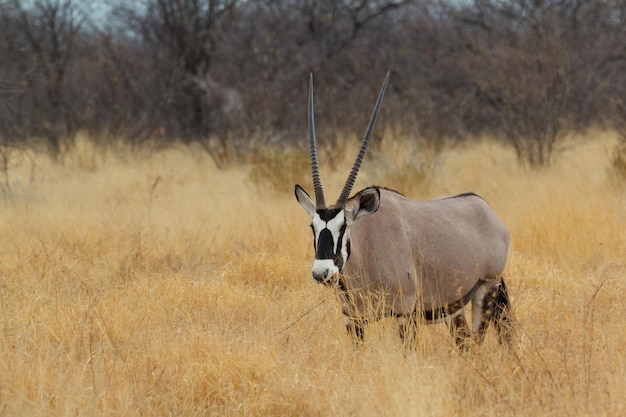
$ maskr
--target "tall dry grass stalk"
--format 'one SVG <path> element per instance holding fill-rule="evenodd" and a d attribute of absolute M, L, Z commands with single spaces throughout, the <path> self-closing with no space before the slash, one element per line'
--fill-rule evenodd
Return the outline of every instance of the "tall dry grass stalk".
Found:
<path fill-rule="evenodd" d="M 491 330 L 485 344 L 468 353 L 459 353 L 443 325 L 420 327 L 417 351 L 405 353 L 392 320 L 384 320 L 367 327 L 365 344 L 356 352 L 350 344 L 333 291 L 311 282 L 310 268 L 313 255 L 308 220 L 290 192 L 262 194 L 250 182 L 246 167 L 218 171 L 207 155 L 192 149 L 166 150 L 149 156 L 111 154 L 95 158 L 89 146 L 77 147 L 62 166 L 38 155 L 34 184 L 13 187 L 0 202 L 0 416 L 175 415 L 264 416 L 272 415 L 323 416 L 331 415 L 388 416 L 617 416 L 626 414 L 626 257 L 626 195 L 616 193 L 605 177 L 614 138 L 599 134 L 577 142 L 552 168 L 530 172 L 519 168 L 512 152 L 491 141 L 449 149 L 428 191 L 434 195 L 472 190 L 484 196 L 503 217 L 515 241 L 506 277 L 514 302 L 515 337 L 511 350 L 499 346 Z M 338 172 L 322 172 L 329 197 L 337 195 L 352 161 L 345 161 Z M 14 172 L 15 178 L 27 177 L 31 172 Z"/>

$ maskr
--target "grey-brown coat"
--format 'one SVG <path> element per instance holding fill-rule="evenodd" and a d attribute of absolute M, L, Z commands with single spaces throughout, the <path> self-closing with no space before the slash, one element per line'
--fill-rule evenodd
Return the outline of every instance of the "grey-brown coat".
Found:
<path fill-rule="evenodd" d="M 295 189 L 296 198 L 311 217 L 316 254 L 312 274 L 315 281 L 336 286 L 348 329 L 360 340 L 363 336 L 363 324 L 384 316 L 396 316 L 400 324 L 401 336 L 405 338 L 409 328 L 414 338 L 414 326 L 420 319 L 432 323 L 446 318 L 461 345 L 470 337 L 463 313 L 465 306 L 472 300 L 472 332 L 480 343 L 488 323 L 494 323 L 502 341 L 508 338 L 509 306 L 508 294 L 502 277 L 510 249 L 510 236 L 501 219 L 480 196 L 470 193 L 427 201 L 412 201 L 395 191 L 379 187 L 369 187 L 348 198 L 367 147 L 368 140 L 376 119 L 388 80 L 388 75 L 383 85 L 358 156 L 337 203 L 331 207 L 326 206 L 319 176 L 313 120 L 312 77 L 310 82 L 309 121 L 311 160 L 316 199 L 315 203 L 299 185 Z"/>

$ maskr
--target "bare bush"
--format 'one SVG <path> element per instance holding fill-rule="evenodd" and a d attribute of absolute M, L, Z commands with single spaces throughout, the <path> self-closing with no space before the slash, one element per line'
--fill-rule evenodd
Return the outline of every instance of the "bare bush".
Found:
<path fill-rule="evenodd" d="M 37 0 L 28 8 L 19 0 L 11 0 L 4 5 L 15 18 L 13 28 L 15 36 L 14 55 L 24 70 L 19 74 L 14 73 L 25 99 L 29 100 L 32 107 L 32 112 L 27 119 L 32 123 L 34 135 L 45 137 L 52 154 L 57 155 L 60 150 L 62 141 L 72 136 L 76 129 L 75 116 L 68 101 L 67 75 L 81 30 L 82 18 L 71 0 Z"/>
<path fill-rule="evenodd" d="M 57 153 L 81 130 L 105 144 L 121 137 L 133 145 L 169 146 L 173 142 L 199 142 L 218 161 L 224 152 L 246 154 L 263 145 L 280 146 L 300 144 L 305 124 L 306 78 L 314 72 L 320 135 L 333 150 L 345 146 L 344 138 L 359 137 L 370 112 L 371 97 L 385 72 L 390 69 L 392 74 L 381 121 L 387 131 L 436 143 L 493 134 L 510 144 L 522 162 L 531 166 L 549 165 L 565 133 L 598 125 L 609 126 L 613 111 L 611 105 L 626 89 L 626 3 L 613 0 L 513 1 L 477 0 L 471 2 L 387 0 L 314 1 L 160 0 L 115 3 L 89 14 L 90 3 L 67 0 L 0 0 L 0 67 L 0 133 L 22 144 L 40 137 L 52 153 Z M 382 139 L 374 137 L 372 147 Z"/>
<path fill-rule="evenodd" d="M 29 182 L 31 186 L 34 179 L 35 166 L 35 162 L 29 151 L 18 145 L 2 142 L 0 142 L 0 189 L 4 196 L 8 195 L 19 182 L 14 182 L 12 179 L 15 170 L 21 167 L 26 161 L 30 166 L 29 173 L 30 171 Z"/>
<path fill-rule="evenodd" d="M 272 147 L 266 147 L 261 150 L 254 159 L 252 167 L 249 173 L 249 178 L 254 185 L 261 191 L 266 192 L 276 192 L 283 195 L 292 192 L 294 184 L 298 183 L 308 189 L 312 189 L 312 181 L 310 178 L 310 163 L 308 154 L 291 150 L 287 151 Z"/>
<path fill-rule="evenodd" d="M 444 141 L 432 141 L 408 139 L 402 140 L 385 141 L 380 150 L 372 151 L 369 164 L 365 169 L 365 173 L 372 182 L 378 184 L 385 184 L 394 189 L 399 190 L 408 196 L 419 198 L 429 195 L 431 185 L 445 160 L 446 151 L 448 147 Z"/>
<path fill-rule="evenodd" d="M 626 99 L 619 99 L 614 102 L 614 111 L 611 118 L 611 125 L 617 132 L 619 141 L 613 150 L 611 156 L 611 164 L 609 167 L 609 178 L 614 185 L 621 187 L 626 184 Z"/>

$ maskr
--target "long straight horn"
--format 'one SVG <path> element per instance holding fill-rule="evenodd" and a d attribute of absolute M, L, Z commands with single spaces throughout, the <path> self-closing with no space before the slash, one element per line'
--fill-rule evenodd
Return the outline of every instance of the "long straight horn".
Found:
<path fill-rule="evenodd" d="M 315 194 L 316 204 L 316 209 L 322 209 L 326 207 L 320 176 L 318 163 L 316 141 L 315 137 L 314 116 L 313 91 L 313 75 L 311 72 L 309 83 L 308 119 L 310 153 L 312 176 Z"/>
<path fill-rule="evenodd" d="M 336 206 L 343 207 L 347 201 L 355 181 L 368 146 L 369 139 L 376 121 L 387 85 L 389 77 L 389 72 L 387 72 L 376 103 L 367 129 L 359 151 L 351 171 L 347 179 L 344 187 L 336 204 Z"/>

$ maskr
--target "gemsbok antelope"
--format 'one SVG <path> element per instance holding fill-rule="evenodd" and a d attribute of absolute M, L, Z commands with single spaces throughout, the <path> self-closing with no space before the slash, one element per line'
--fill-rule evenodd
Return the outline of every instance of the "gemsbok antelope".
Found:
<path fill-rule="evenodd" d="M 494 323 L 501 343 L 509 342 L 510 305 L 506 287 L 502 277 L 510 249 L 510 236 L 503 222 L 490 206 L 479 195 L 468 193 L 426 201 L 411 201 L 398 192 L 382 187 L 368 187 L 349 198 L 373 130 L 389 78 L 387 73 L 358 154 L 340 196 L 334 205 L 326 206 L 319 171 L 314 124 L 313 95 L 313 78 L 312 73 L 309 82 L 308 123 L 311 166 L 315 197 L 315 203 L 299 184 L 295 186 L 295 196 L 312 220 L 315 254 L 312 276 L 316 282 L 334 286 L 338 293 L 347 329 L 357 341 L 363 340 L 365 323 L 387 316 L 395 316 L 400 326 L 400 335 L 403 340 L 415 341 L 418 320 L 430 323 L 444 321 L 448 323 L 458 345 L 464 349 L 471 338 L 480 343 L 490 322 Z M 463 310 L 471 300 L 472 318 L 471 335 Z"/>

